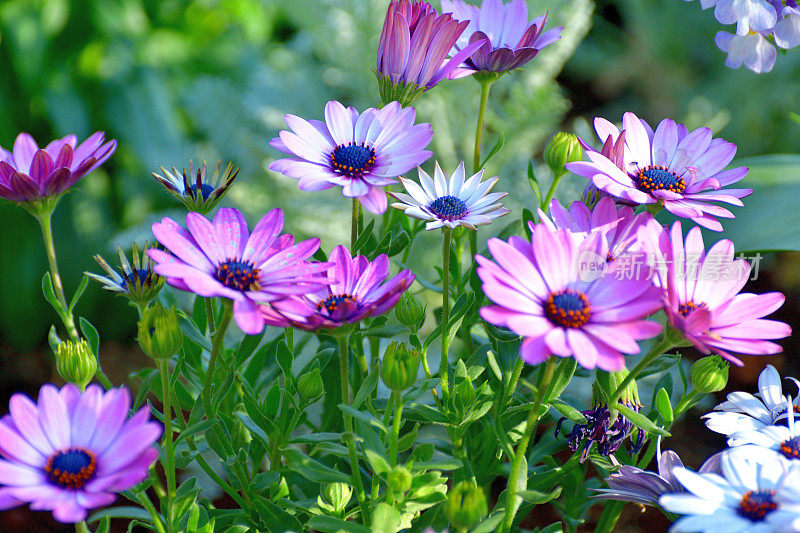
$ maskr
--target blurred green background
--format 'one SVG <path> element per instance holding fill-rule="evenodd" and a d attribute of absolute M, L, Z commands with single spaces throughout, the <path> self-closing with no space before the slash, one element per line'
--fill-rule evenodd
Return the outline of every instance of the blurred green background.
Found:
<path fill-rule="evenodd" d="M 91 256 L 98 252 L 113 261 L 114 247 L 150 238 L 149 224 L 165 215 L 181 218 L 181 210 L 149 174 L 160 166 L 188 167 L 188 161 L 234 161 L 243 171 L 224 203 L 244 210 L 252 223 L 271 207 L 282 207 L 287 213 L 287 231 L 304 236 L 320 235 L 327 251 L 349 234 L 349 203 L 335 190 L 300 194 L 294 180 L 267 171 L 267 165 L 279 155 L 266 144 L 284 125 L 284 113 L 320 119 L 326 101 L 336 99 L 361 109 L 379 104 L 373 69 L 386 0 L 2 0 L 0 8 L 0 146 L 10 148 L 18 131 L 30 132 L 40 144 L 73 132 L 82 139 L 98 129 L 120 142 L 114 157 L 64 198 L 55 215 L 56 244 L 68 295 L 77 285 L 84 270 L 100 271 Z M 589 135 L 588 123 L 597 115 L 616 121 L 629 109 L 654 124 L 668 116 L 694 127 L 706 125 L 739 146 L 739 157 L 800 152 L 800 126 L 788 113 L 797 110 L 800 53 L 781 54 L 772 73 L 762 75 L 727 68 L 712 39 L 721 26 L 695 2 L 668 0 L 529 0 L 531 17 L 549 9 L 551 25 L 565 25 L 564 38 L 540 54 L 525 70 L 504 77 L 493 87 L 485 137 L 487 150 L 503 132 L 506 147 L 487 169 L 503 178 L 496 189 L 510 192 L 508 203 L 516 216 L 534 201 L 525 178 L 525 167 L 559 128 Z M 45 333 L 57 316 L 46 306 L 39 289 L 46 262 L 38 227 L 27 212 L 0 200 L 0 407 L 17 390 L 34 393 L 43 382 L 55 377 Z M 759 172 L 757 194 L 739 210 L 730 232 L 750 240 L 736 248 L 800 248 L 800 168 L 789 158 Z M 433 123 L 435 157 L 450 171 L 462 159 L 470 160 L 479 86 L 469 78 L 441 84 L 420 100 L 417 119 Z M 76 310 L 100 330 L 104 363 L 116 383 L 143 363 L 134 345 L 136 312 L 92 283 Z M 789 296 L 780 318 L 796 322 L 799 259 L 795 253 L 771 254 L 753 291 L 784 290 Z M 577 179 L 566 177 L 558 196 L 569 200 L 584 187 Z M 769 361 L 783 370 L 792 370 L 796 341 L 788 341 L 787 356 Z M 749 381 L 760 369 L 753 364 L 734 378 Z M 535 165 L 544 185 L 551 177 L 544 165 Z M 503 222 L 480 232 L 483 239 L 502 228 Z"/>

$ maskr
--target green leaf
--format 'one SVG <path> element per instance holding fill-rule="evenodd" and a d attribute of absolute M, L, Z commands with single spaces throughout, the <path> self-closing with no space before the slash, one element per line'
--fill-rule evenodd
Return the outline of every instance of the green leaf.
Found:
<path fill-rule="evenodd" d="M 54 354 L 58 354 L 58 345 L 62 342 L 58 336 L 57 331 L 55 325 L 51 325 L 48 334 L 48 342 Z"/>
<path fill-rule="evenodd" d="M 383 423 L 370 413 L 364 411 L 360 411 L 344 404 L 339 404 L 339 408 L 346 413 L 350 414 L 354 418 L 362 421 L 381 430 L 385 433 L 388 433 L 388 429 L 383 424 Z"/>
<path fill-rule="evenodd" d="M 354 409 L 358 409 L 363 403 L 377 387 L 379 375 L 380 373 L 379 366 L 375 366 L 363 381 L 350 406 Z"/>
<path fill-rule="evenodd" d="M 88 276 L 84 275 L 81 280 L 81 281 L 74 294 L 69 304 L 68 308 L 70 313 L 71 313 L 83 294 L 88 284 L 89 279 Z"/>
<path fill-rule="evenodd" d="M 263 338 L 265 331 L 257 335 L 245 335 L 236 351 L 234 356 L 235 366 L 237 368 L 243 364 L 247 358 L 253 354 Z"/>
<path fill-rule="evenodd" d="M 659 375 L 667 371 L 672 368 L 680 362 L 681 356 L 678 354 L 666 353 L 659 356 L 652 362 L 643 369 L 636 379 L 641 380 L 647 377 L 655 375 Z"/>
<path fill-rule="evenodd" d="M 587 421 L 583 414 L 577 409 L 557 399 L 550 400 L 550 405 L 562 415 L 571 421 L 580 424 L 587 424 Z"/>
<path fill-rule="evenodd" d="M 504 145 L 504 136 L 503 132 L 500 132 L 499 137 L 497 141 L 491 150 L 483 161 L 480 165 L 479 169 L 483 169 L 487 163 L 501 151 Z"/>
<path fill-rule="evenodd" d="M 283 372 L 288 382 L 291 382 L 294 378 L 291 367 L 293 358 L 293 355 L 284 341 L 280 341 L 277 346 L 276 355 L 277 361 Z"/>
<path fill-rule="evenodd" d="M 546 493 L 533 490 L 523 490 L 518 492 L 518 494 L 525 502 L 540 505 L 556 499 L 561 495 L 562 489 L 561 487 L 557 487 L 549 493 Z"/>
<path fill-rule="evenodd" d="M 674 420 L 674 414 L 669 395 L 665 389 L 661 387 L 656 394 L 656 408 L 667 426 L 670 426 Z"/>
<path fill-rule="evenodd" d="M 346 521 L 336 518 L 328 516 L 317 515 L 312 517 L 307 524 L 312 530 L 316 530 L 325 533 L 338 533 L 342 532 L 349 533 L 371 533 L 370 528 L 356 523 Z"/>
<path fill-rule="evenodd" d="M 53 287 L 50 272 L 46 271 L 42 279 L 42 291 L 45 298 L 55 310 L 62 318 L 66 315 L 66 311 L 57 298 Z"/>
<path fill-rule="evenodd" d="M 539 184 L 534 172 L 533 166 L 533 162 L 529 161 L 527 172 L 527 176 L 529 185 L 536 199 L 538 204 L 541 206 L 543 202 L 543 198 Z"/>
<path fill-rule="evenodd" d="M 249 431 L 253 437 L 257 438 L 266 449 L 269 449 L 270 445 L 270 440 L 266 432 L 251 419 L 242 413 L 236 413 L 237 416 Z"/>
<path fill-rule="evenodd" d="M 298 450 L 291 448 L 284 449 L 284 455 L 288 467 L 302 476 L 316 483 L 333 483 L 338 482 L 349 483 L 351 479 L 350 476 L 329 467 L 307 456 Z"/>
<path fill-rule="evenodd" d="M 401 525 L 400 514 L 398 510 L 386 503 L 381 502 L 376 506 L 372 515 L 371 533 L 395 533 L 401 529 Z"/>
<path fill-rule="evenodd" d="M 136 507 L 123 506 L 121 507 L 115 507 L 103 510 L 93 514 L 89 517 L 88 522 L 93 523 L 103 519 L 107 517 L 111 518 L 134 519 L 151 524 L 152 520 L 150 514 L 144 509 Z"/>
<path fill-rule="evenodd" d="M 373 471 L 380 476 L 384 476 L 392 469 L 386 459 L 374 451 L 367 448 L 364 453 Z"/>
<path fill-rule="evenodd" d="M 197 345 L 203 348 L 209 352 L 212 350 L 212 345 L 202 332 L 190 317 L 181 311 L 178 311 L 179 322 L 181 329 L 185 336 Z"/>
<path fill-rule="evenodd" d="M 353 250 L 353 254 L 360 251 L 366 244 L 368 240 L 372 237 L 372 232 L 375 224 L 375 220 L 373 218 L 365 228 L 363 228 L 352 248 Z"/>
<path fill-rule="evenodd" d="M 255 502 L 258 512 L 264 523 L 268 524 L 271 532 L 301 532 L 304 528 L 298 519 L 272 502 L 262 497 L 256 497 Z"/>
<path fill-rule="evenodd" d="M 653 435 L 653 434 L 665 437 L 672 436 L 669 432 L 662 428 L 657 426 L 647 417 L 629 408 L 622 404 L 617 404 L 614 408 L 623 415 L 637 427 L 644 430 L 649 434 Z"/>
<path fill-rule="evenodd" d="M 99 356 L 100 337 L 95 327 L 87 320 L 82 317 L 79 317 L 79 325 L 82 333 L 91 346 L 93 353 L 97 356 Z"/>

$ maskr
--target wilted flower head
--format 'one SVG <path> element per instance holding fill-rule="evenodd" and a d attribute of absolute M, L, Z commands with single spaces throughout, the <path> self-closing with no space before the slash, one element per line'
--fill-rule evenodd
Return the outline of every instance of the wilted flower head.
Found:
<path fill-rule="evenodd" d="M 60 522 L 77 523 L 86 519 L 88 510 L 109 505 L 116 500 L 116 493 L 130 489 L 147 478 L 151 464 L 158 458 L 158 451 L 153 445 L 162 433 L 160 425 L 149 420 L 149 408 L 144 407 L 128 418 L 131 400 L 128 390 L 121 388 L 104 391 L 99 385 L 91 385 L 82 393 L 71 383 L 59 389 L 48 383 L 41 387 L 37 404 L 23 394 L 14 394 L 9 401 L 9 413 L 0 419 L 0 510 L 10 509 L 30 502 L 31 509 L 52 511 L 54 518 Z"/>
<path fill-rule="evenodd" d="M 0 148 L 0 197 L 16 202 L 32 202 L 45 198 L 57 198 L 84 176 L 102 165 L 113 153 L 116 147 L 116 140 L 105 142 L 105 132 L 96 132 L 79 145 L 75 135 L 69 135 L 53 141 L 43 148 L 39 148 L 33 138 L 27 133 L 21 133 L 17 136 L 12 152 Z"/>
<path fill-rule="evenodd" d="M 402 108 L 399 103 L 393 102 L 380 109 L 370 108 L 360 114 L 353 108 L 346 108 L 338 102 L 330 101 L 325 107 L 325 122 L 314 120 L 308 121 L 293 115 L 286 115 L 285 120 L 292 131 L 281 131 L 278 137 L 269 141 L 272 147 L 294 157 L 281 159 L 270 164 L 270 169 L 299 180 L 299 189 L 306 191 L 316 191 L 340 186 L 345 197 L 357 198 L 368 211 L 378 214 L 385 212 L 388 204 L 383 187 L 395 183 L 395 178 L 428 159 L 433 153 L 425 149 L 433 136 L 430 124 L 425 123 L 414 125 L 415 112 L 413 108 Z"/>
<path fill-rule="evenodd" d="M 638 341 L 656 336 L 662 329 L 659 324 L 643 319 L 661 308 L 660 293 L 649 280 L 637 277 L 611 276 L 586 276 L 581 267 L 581 260 L 587 257 L 606 259 L 609 252 L 607 241 L 596 231 L 586 238 L 563 229 L 554 229 L 544 224 L 533 225 L 531 242 L 519 237 L 511 237 L 508 242 L 495 238 L 488 240 L 488 247 L 496 263 L 480 255 L 475 256 L 479 266 L 477 272 L 483 283 L 483 291 L 494 304 L 480 309 L 481 318 L 493 324 L 506 327 L 525 338 L 520 346 L 520 357 L 529 364 L 538 364 L 552 355 L 575 358 L 582 367 L 616 371 L 625 367 L 625 354 L 640 353 Z"/>
<path fill-rule="evenodd" d="M 220 202 L 238 175 L 240 169 L 229 163 L 221 173 L 221 161 L 218 162 L 212 175 L 208 177 L 206 162 L 204 161 L 202 167 L 195 170 L 190 160 L 188 172 L 185 168 L 180 172 L 173 167 L 171 172 L 160 166 L 163 176 L 151 171 L 151 175 L 161 183 L 167 191 L 183 203 L 187 210 L 207 214 Z"/>
<path fill-rule="evenodd" d="M 370 316 L 378 316 L 392 309 L 402 295 L 413 283 L 415 276 L 410 270 L 404 270 L 388 280 L 389 270 L 389 261 L 387 255 L 381 254 L 372 263 L 364 256 L 352 257 L 349 250 L 343 246 L 338 246 L 331 252 L 327 284 L 320 290 L 310 291 L 301 296 L 295 296 L 271 302 L 269 306 L 261 306 L 261 313 L 268 324 L 280 327 L 292 326 L 311 331 L 323 328 L 335 328 L 360 321 Z"/>
<path fill-rule="evenodd" d="M 744 365 L 733 353 L 763 355 L 779 353 L 783 348 L 770 340 L 784 338 L 791 334 L 791 329 L 786 323 L 762 318 L 780 308 L 786 298 L 778 291 L 764 294 L 740 293 L 750 276 L 750 265 L 743 259 L 734 260 L 734 246 L 730 240 L 720 240 L 706 252 L 700 228 L 694 227 L 688 233 L 684 242 L 680 221 L 673 223 L 671 230 L 664 230 L 661 242 L 666 268 L 659 271 L 660 286 L 664 288 L 665 309 L 671 326 L 679 330 L 697 349 L 706 354 L 714 353 L 739 366 Z"/>
<path fill-rule="evenodd" d="M 620 167 L 619 150 L 614 148 L 615 159 L 594 150 L 585 151 L 589 161 L 573 162 L 566 165 L 568 170 L 591 180 L 596 187 L 613 196 L 634 204 L 661 204 L 675 216 L 687 218 L 704 227 L 716 231 L 721 231 L 722 226 L 716 217 L 733 218 L 733 214 L 726 209 L 709 202 L 721 202 L 739 206 L 743 205 L 740 199 L 752 193 L 751 189 L 719 189 L 742 180 L 749 170 L 744 167 L 722 170 L 733 160 L 737 146 L 722 139 L 713 139 L 710 128 L 699 128 L 691 132 L 685 126 L 670 119 L 663 120 L 654 132 L 647 123 L 628 111 L 623 117 L 623 131 L 601 117 L 595 120 L 595 128 L 601 141 L 616 148 L 618 139 L 624 134 Z"/>
<path fill-rule="evenodd" d="M 449 52 L 467 26 L 467 22 L 454 20 L 450 14 L 439 15 L 429 3 L 418 0 L 391 0 L 385 19 L 377 52 L 377 71 L 380 94 L 384 104 L 397 100 L 405 107 L 411 105 L 426 90 L 430 89 L 444 79 L 467 57 L 483 43 L 477 41 L 448 59 Z"/>
<path fill-rule="evenodd" d="M 635 430 L 637 431 L 636 439 L 631 438 L 633 445 L 630 453 L 634 454 L 640 451 L 644 443 L 644 431 L 635 427 L 624 415 L 618 414 L 615 420 L 611 422 L 612 414 L 606 405 L 601 404 L 590 410 L 580 411 L 587 421 L 586 425 L 575 423 L 567 437 L 568 445 L 574 453 L 583 444 L 580 460 L 581 464 L 587 459 L 593 444 L 597 443 L 597 451 L 600 455 L 607 456 L 614 454 L 619 448 L 627 437 Z M 627 403 L 626 406 L 638 413 L 641 406 L 639 404 Z M 561 418 L 556 424 L 555 435 L 557 436 L 563 422 L 567 418 Z"/>
<path fill-rule="evenodd" d="M 455 228 L 461 226 L 474 230 L 479 225 L 490 224 L 492 220 L 511 212 L 498 201 L 508 193 L 488 193 L 500 178 L 496 176 L 486 181 L 482 181 L 483 169 L 465 181 L 464 162 L 460 164 L 449 179 L 436 162 L 433 180 L 422 168 L 418 168 L 420 184 L 401 176 L 400 180 L 408 193 L 389 193 L 399 201 L 391 206 L 403 210 L 408 216 L 428 221 L 425 229 L 430 230 L 443 227 Z"/>
<path fill-rule="evenodd" d="M 555 27 L 543 33 L 547 18 L 547 13 L 528 21 L 527 0 L 513 0 L 505 6 L 501 0 L 484 0 L 480 7 L 468 4 L 460 0 L 442 0 L 442 12 L 452 13 L 454 18 L 463 21 L 469 21 L 469 25 L 457 42 L 454 51 L 463 51 L 476 42 L 484 41 L 483 45 L 470 54 L 468 58 L 451 77 L 458 77 L 478 71 L 502 73 L 521 67 L 533 59 L 546 46 L 561 38 L 562 27 Z"/>
<path fill-rule="evenodd" d="M 195 212 L 186 214 L 186 229 L 168 217 L 152 225 L 153 234 L 167 250 L 151 249 L 147 252 L 156 263 L 155 272 L 167 278 L 167 282 L 174 287 L 206 297 L 222 297 L 233 301 L 233 317 L 243 332 L 253 335 L 263 331 L 265 321 L 258 311 L 259 304 L 294 294 L 302 294 L 318 287 L 323 283 L 328 263 L 311 263 L 306 261 L 319 248 L 319 239 L 313 238 L 294 245 L 294 237 L 289 234 L 279 235 L 283 227 L 283 211 L 277 208 L 270 211 L 260 220 L 251 233 L 242 214 L 234 208 L 221 208 L 212 221 Z"/>
<path fill-rule="evenodd" d="M 135 242 L 132 246 L 132 264 L 128 260 L 121 247 L 117 247 L 120 261 L 118 270 L 112 267 L 98 254 L 93 257 L 108 275 L 106 276 L 85 272 L 86 276 L 97 281 L 102 284 L 104 289 L 123 295 L 138 305 L 145 305 L 154 299 L 163 286 L 165 279 L 154 272 L 154 266 L 146 251 L 149 247 L 148 243 L 145 241 L 141 255 Z"/>

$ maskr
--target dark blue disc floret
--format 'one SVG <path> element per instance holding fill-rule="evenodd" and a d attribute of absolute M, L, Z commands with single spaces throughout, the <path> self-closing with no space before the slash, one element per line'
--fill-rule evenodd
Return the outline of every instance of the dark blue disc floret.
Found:
<path fill-rule="evenodd" d="M 202 198 L 205 202 L 215 190 L 213 186 L 207 183 L 201 183 L 201 189 Z M 197 197 L 197 184 L 195 183 L 189 186 L 189 188 L 193 197 Z"/>
<path fill-rule="evenodd" d="M 134 270 L 128 272 L 123 272 L 122 279 L 120 284 L 122 289 L 127 290 L 129 286 L 135 287 L 136 278 L 138 278 L 140 287 L 146 285 L 152 272 L 150 270 L 142 269 Z"/>
<path fill-rule="evenodd" d="M 357 301 L 355 296 L 348 294 L 340 294 L 336 295 L 332 295 L 317 304 L 317 309 L 319 310 L 324 309 L 331 313 L 335 312 L 342 304 L 351 303 L 356 303 Z"/>
<path fill-rule="evenodd" d="M 429 207 L 429 210 L 437 217 L 442 220 L 452 221 L 461 219 L 467 214 L 468 210 L 466 203 L 458 197 L 447 195 L 436 199 Z"/>
<path fill-rule="evenodd" d="M 740 516 L 756 522 L 763 521 L 767 515 L 778 508 L 778 504 L 774 501 L 775 492 L 770 490 L 762 491 L 750 491 L 744 494 L 739 504 L 737 512 Z"/>
<path fill-rule="evenodd" d="M 94 455 L 86 450 L 79 448 L 72 448 L 66 450 L 57 452 L 48 459 L 45 468 L 49 480 L 53 483 L 63 488 L 74 489 L 76 490 L 82 488 L 86 481 L 92 478 L 96 470 L 96 461 Z"/>
<path fill-rule="evenodd" d="M 553 324 L 568 328 L 577 328 L 582 326 L 588 322 L 591 316 L 591 306 L 589 301 L 585 294 L 579 291 L 572 289 L 567 289 L 562 291 L 552 293 L 544 303 L 544 309 L 547 317 Z"/>
<path fill-rule="evenodd" d="M 780 453 L 789 459 L 800 459 L 800 436 L 795 436 L 788 440 L 783 442 L 780 447 Z"/>
<path fill-rule="evenodd" d="M 651 193 L 656 190 L 667 190 L 678 194 L 683 193 L 686 187 L 685 180 L 674 172 L 663 166 L 648 166 L 639 170 L 635 180 L 637 188 L 642 191 L 647 193 Z"/>
<path fill-rule="evenodd" d="M 362 142 L 358 144 L 351 142 L 349 143 L 336 146 L 330 156 L 331 164 L 334 169 L 344 175 L 351 178 L 359 178 L 373 167 L 376 161 L 375 150 Z"/>
<path fill-rule="evenodd" d="M 218 265 L 215 278 L 228 288 L 241 291 L 256 291 L 260 290 L 259 277 L 259 270 L 251 262 L 233 259 L 230 259 Z"/>

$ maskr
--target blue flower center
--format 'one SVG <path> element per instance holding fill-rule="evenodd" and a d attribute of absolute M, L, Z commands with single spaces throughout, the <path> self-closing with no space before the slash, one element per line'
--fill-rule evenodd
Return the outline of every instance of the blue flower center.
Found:
<path fill-rule="evenodd" d="M 591 306 L 589 301 L 585 294 L 579 291 L 571 289 L 567 289 L 560 292 L 552 293 L 544 303 L 545 312 L 547 317 L 553 324 L 569 328 L 576 328 L 580 327 L 588 322 L 591 316 Z"/>
<path fill-rule="evenodd" d="M 134 288 L 136 285 L 136 277 L 139 281 L 139 286 L 144 286 L 149 279 L 150 271 L 143 269 L 137 269 L 139 270 L 134 270 L 129 273 L 123 273 L 121 284 L 122 289 L 128 290 L 129 285 Z"/>
<path fill-rule="evenodd" d="M 685 180 L 674 172 L 670 171 L 665 167 L 661 166 L 648 166 L 639 170 L 636 179 L 636 185 L 639 190 L 647 193 L 651 193 L 656 190 L 667 190 L 679 194 L 684 192 L 686 185 Z"/>
<path fill-rule="evenodd" d="M 756 522 L 763 521 L 766 515 L 777 509 L 778 505 L 774 500 L 775 492 L 770 490 L 763 491 L 751 491 L 744 494 L 737 510 L 738 514 L 743 517 Z"/>
<path fill-rule="evenodd" d="M 201 192 L 203 200 L 204 201 L 208 200 L 209 196 L 216 190 L 212 185 L 205 183 L 201 183 Z M 191 196 L 196 198 L 197 194 L 197 184 L 195 183 L 189 186 L 190 191 L 191 189 Z"/>
<path fill-rule="evenodd" d="M 252 262 L 230 259 L 218 265 L 215 278 L 228 288 L 240 291 L 258 291 L 261 287 L 259 281 L 259 269 L 255 268 Z"/>
<path fill-rule="evenodd" d="M 53 483 L 63 488 L 76 490 L 82 488 L 85 483 L 93 477 L 97 467 L 94 455 L 90 452 L 81 448 L 73 448 L 63 451 L 57 452 L 48 459 L 44 469 L 48 475 L 48 479 Z"/>
<path fill-rule="evenodd" d="M 701 303 L 697 304 L 692 301 L 687 302 L 687 303 L 680 305 L 678 310 L 679 314 L 685 318 L 692 312 L 697 309 L 703 308 L 707 307 L 705 303 Z"/>
<path fill-rule="evenodd" d="M 466 203 L 459 198 L 448 195 L 436 199 L 429 207 L 429 210 L 440 219 L 450 221 L 461 219 L 468 211 Z"/>
<path fill-rule="evenodd" d="M 800 436 L 795 436 L 788 440 L 783 442 L 780 447 L 780 453 L 789 459 L 800 459 Z"/>
<path fill-rule="evenodd" d="M 341 294 L 337 295 L 332 295 L 317 304 L 317 310 L 325 309 L 331 314 L 337 311 L 341 305 L 348 302 L 353 303 L 357 303 L 357 299 L 355 296 L 348 294 Z"/>
<path fill-rule="evenodd" d="M 373 167 L 376 161 L 374 149 L 365 145 L 364 143 L 356 144 L 352 142 L 345 145 L 340 145 L 336 146 L 330 156 L 331 164 L 334 169 L 344 175 L 351 178 L 359 178 Z"/>

